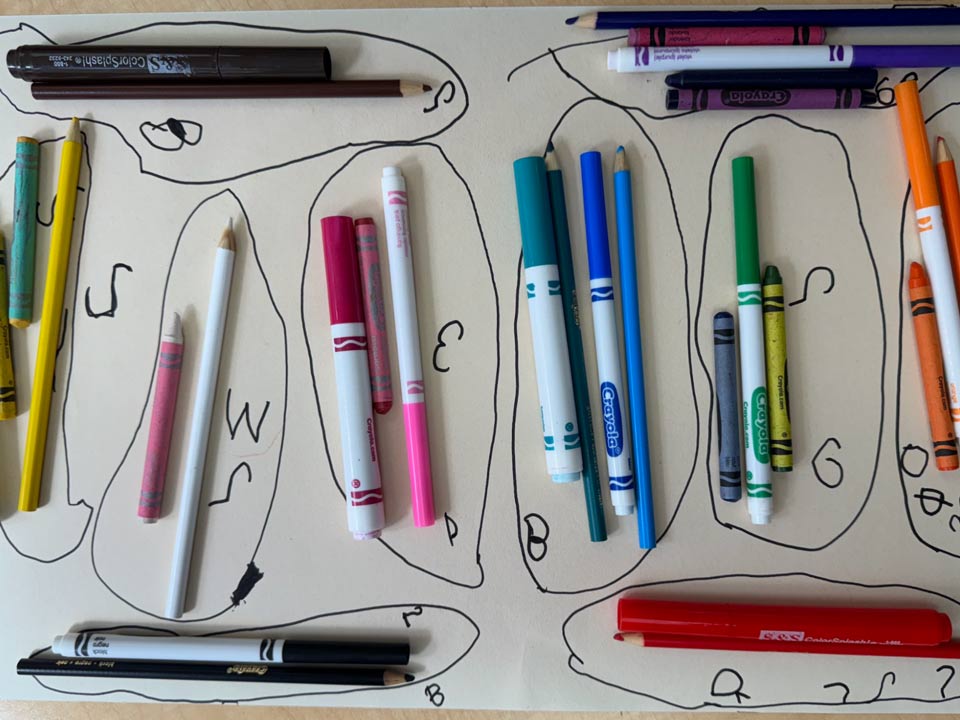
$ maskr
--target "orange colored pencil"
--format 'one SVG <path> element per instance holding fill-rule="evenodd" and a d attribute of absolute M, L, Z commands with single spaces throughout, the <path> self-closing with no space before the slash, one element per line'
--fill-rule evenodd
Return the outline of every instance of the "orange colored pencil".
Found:
<path fill-rule="evenodd" d="M 941 471 L 957 470 L 960 465 L 952 422 L 950 417 L 932 289 L 922 265 L 914 261 L 910 267 L 908 288 L 927 411 L 937 468 Z"/>
<path fill-rule="evenodd" d="M 943 137 L 938 137 L 936 147 L 936 170 L 941 196 L 941 203 L 955 285 L 960 289 L 960 189 L 954 160 L 947 144 Z"/>

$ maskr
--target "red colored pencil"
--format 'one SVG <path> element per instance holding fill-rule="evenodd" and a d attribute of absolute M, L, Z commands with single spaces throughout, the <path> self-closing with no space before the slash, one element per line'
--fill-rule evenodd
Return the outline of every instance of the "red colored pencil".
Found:
<path fill-rule="evenodd" d="M 718 650 L 736 652 L 769 652 L 819 654 L 899 657 L 960 659 L 960 642 L 950 642 L 937 646 L 885 645 L 862 643 L 842 643 L 800 642 L 714 637 L 707 637 L 646 633 L 617 633 L 614 639 L 643 647 L 704 650 Z"/>
<path fill-rule="evenodd" d="M 618 604 L 618 630 L 627 632 L 769 640 L 792 642 L 860 643 L 931 646 L 950 641 L 953 627 L 948 616 L 932 609 L 918 608 L 877 608 L 747 605 L 741 604 L 662 601 L 633 598 L 621 598 Z"/>

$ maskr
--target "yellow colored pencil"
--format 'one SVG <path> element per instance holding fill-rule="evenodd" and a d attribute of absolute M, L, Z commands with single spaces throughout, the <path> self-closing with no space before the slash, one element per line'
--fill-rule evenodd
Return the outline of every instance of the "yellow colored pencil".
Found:
<path fill-rule="evenodd" d="M 32 511 L 37 510 L 44 459 L 62 307 L 68 269 L 82 148 L 80 137 L 79 120 L 73 118 L 63 143 L 54 217 L 53 221 L 46 278 L 27 434 L 19 501 L 19 511 Z"/>
<path fill-rule="evenodd" d="M 12 419 L 16 417 L 17 412 L 15 379 L 10 338 L 10 327 L 8 321 L 8 302 L 7 269 L 5 243 L 2 233 L 0 233 L 0 420 Z"/>

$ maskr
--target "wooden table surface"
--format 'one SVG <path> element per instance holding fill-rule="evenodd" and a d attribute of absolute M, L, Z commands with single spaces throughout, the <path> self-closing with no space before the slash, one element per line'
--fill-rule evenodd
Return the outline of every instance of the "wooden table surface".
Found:
<path fill-rule="evenodd" d="M 0 699 L 0 720 L 327 720 L 419 720 L 425 713 L 421 710 L 402 710 L 240 707 L 112 703 L 11 702 Z M 0 15 L 59 14 L 123 12 L 127 13 L 167 11 L 171 12 L 316 9 L 390 7 L 434 7 L 534 5 L 563 5 L 584 6 L 584 0 L 523 0 L 517 3 L 506 0 L 0 0 Z M 682 713 L 567 713 L 484 711 L 454 711 L 430 710 L 431 720 L 612 720 L 630 717 L 639 720 L 684 720 L 692 716 Z M 605 5 L 678 4 L 667 0 L 607 0 Z M 886 715 L 890 720 L 927 718 L 960 719 L 960 714 L 937 715 Z M 830 719 L 872 717 L 876 715 L 807 714 L 803 717 Z M 740 4 L 744 0 L 680 0 L 687 4 Z M 755 713 L 751 717 L 766 720 L 781 720 L 794 716 L 784 713 Z M 697 718 L 718 720 L 730 717 L 729 713 L 700 713 Z M 870 4 L 872 0 L 847 0 L 843 4 Z M 763 5 L 777 4 L 784 0 L 774 0 Z M 804 0 L 792 0 L 793 5 Z"/>

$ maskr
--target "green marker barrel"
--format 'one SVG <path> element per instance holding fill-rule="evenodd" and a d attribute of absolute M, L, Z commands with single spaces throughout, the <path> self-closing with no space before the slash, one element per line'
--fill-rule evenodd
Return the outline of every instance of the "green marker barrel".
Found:
<path fill-rule="evenodd" d="M 761 285 L 753 157 L 743 156 L 733 159 L 732 165 L 737 277 L 738 310 L 740 329 L 740 356 L 746 480 L 748 507 L 753 525 L 766 525 L 772 514 L 772 491 L 768 436 L 768 407 L 766 387 L 764 336 L 761 302 Z"/>
<path fill-rule="evenodd" d="M 14 231 L 10 257 L 9 314 L 10 325 L 25 329 L 32 321 L 38 176 L 40 155 L 38 141 L 29 137 L 17 137 L 15 168 Z"/>

